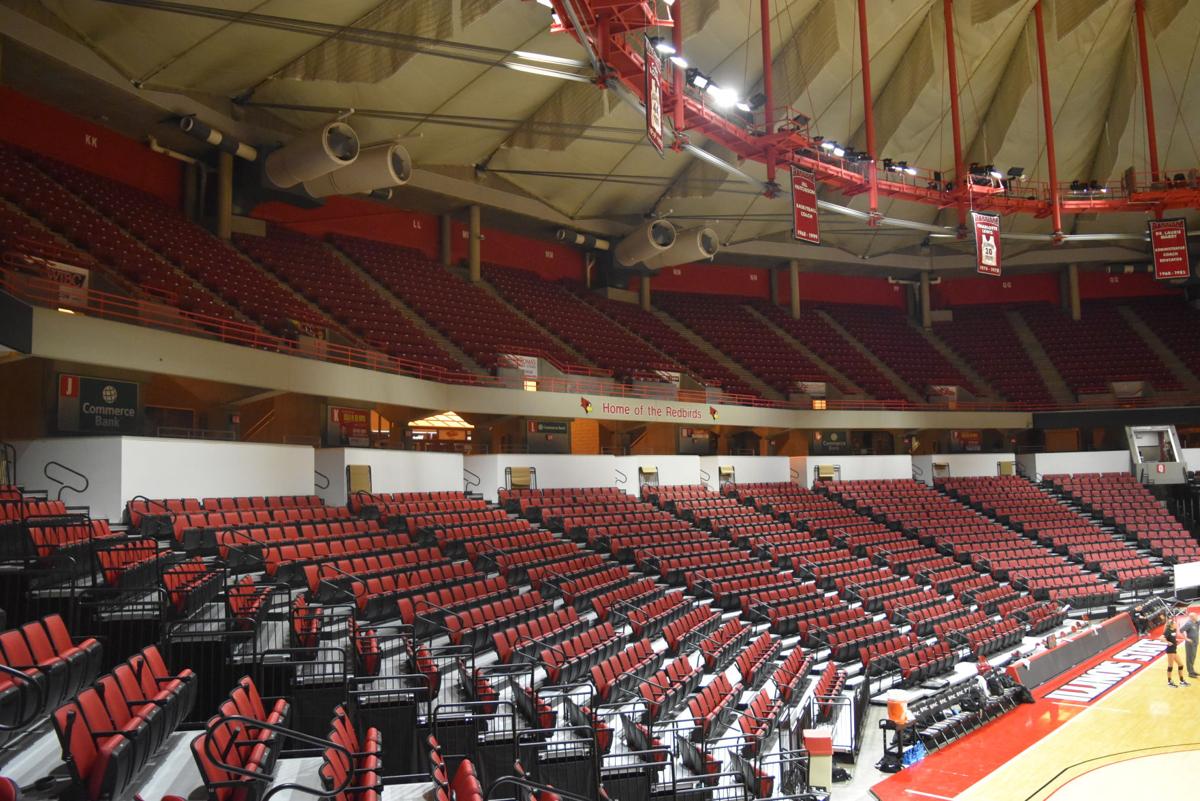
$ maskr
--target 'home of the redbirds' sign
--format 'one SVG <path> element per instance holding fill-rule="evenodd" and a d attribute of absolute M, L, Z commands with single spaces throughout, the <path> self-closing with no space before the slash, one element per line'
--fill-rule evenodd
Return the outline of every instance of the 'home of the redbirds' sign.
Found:
<path fill-rule="evenodd" d="M 593 402 L 586 398 L 580 398 L 580 406 L 586 414 L 596 414 L 619 418 L 660 419 L 667 421 L 696 421 L 705 419 L 704 408 L 691 405 L 654 401 L 611 401 Z M 715 407 L 709 406 L 707 416 L 716 421 L 719 415 Z"/>

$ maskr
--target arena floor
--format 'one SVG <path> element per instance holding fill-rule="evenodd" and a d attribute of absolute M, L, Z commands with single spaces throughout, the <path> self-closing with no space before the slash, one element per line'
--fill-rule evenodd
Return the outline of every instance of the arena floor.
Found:
<path fill-rule="evenodd" d="M 965 801 L 1080 801 L 1095 799 L 1156 797 L 1186 785 L 1186 779 L 1200 763 L 1200 678 L 1188 688 L 1171 688 L 1166 685 L 1165 659 L 1156 640 L 1146 639 L 1116 646 L 1039 690 L 1035 704 L 1023 706 L 916 765 L 873 786 L 872 794 L 881 801 L 918 801 L 922 799 L 961 799 Z M 1110 678 L 1097 683 L 1088 679 L 1097 675 L 1106 673 Z"/>

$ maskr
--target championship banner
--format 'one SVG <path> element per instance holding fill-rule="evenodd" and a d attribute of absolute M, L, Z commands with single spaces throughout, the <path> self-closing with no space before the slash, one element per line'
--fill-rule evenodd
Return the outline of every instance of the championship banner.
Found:
<path fill-rule="evenodd" d="M 61 373 L 59 377 L 57 418 L 59 431 L 119 434 L 139 434 L 141 427 L 139 395 L 139 383 L 120 381 Z"/>
<path fill-rule="evenodd" d="M 820 237 L 815 178 L 811 172 L 792 166 L 791 171 L 791 178 L 793 209 L 793 239 L 813 244 L 820 244 Z"/>
<path fill-rule="evenodd" d="M 644 37 L 644 64 L 646 124 L 647 137 L 661 156 L 664 152 L 664 139 L 663 135 L 661 61 L 655 48 L 648 37 Z"/>
<path fill-rule="evenodd" d="M 977 257 L 977 273 L 998 277 L 1001 275 L 1000 221 L 1000 216 L 996 214 L 977 212 L 972 211 Z"/>
<path fill-rule="evenodd" d="M 1191 272 L 1187 247 L 1187 236 L 1186 221 L 1182 219 L 1149 220 L 1149 232 L 1153 257 L 1155 278 L 1159 280 L 1180 279 L 1188 278 Z"/>

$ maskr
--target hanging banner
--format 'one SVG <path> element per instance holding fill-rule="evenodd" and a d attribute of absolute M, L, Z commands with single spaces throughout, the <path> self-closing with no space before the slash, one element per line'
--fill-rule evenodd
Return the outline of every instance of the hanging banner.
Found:
<path fill-rule="evenodd" d="M 646 129 L 648 139 L 661 156 L 664 151 L 662 108 L 662 96 L 661 61 L 655 48 L 648 37 L 644 37 L 644 91 L 646 115 Z"/>
<path fill-rule="evenodd" d="M 1149 220 L 1149 232 L 1153 257 L 1155 278 L 1159 280 L 1182 279 L 1190 277 L 1190 266 L 1187 248 L 1187 234 L 1186 221 L 1182 219 Z"/>
<path fill-rule="evenodd" d="M 794 167 L 791 167 L 791 176 L 793 211 L 793 235 L 794 239 L 812 244 L 820 244 L 820 237 L 815 178 L 811 172 Z"/>
<path fill-rule="evenodd" d="M 977 258 L 977 273 L 998 277 L 1001 275 L 1000 223 L 1000 215 L 978 212 L 972 212 Z"/>

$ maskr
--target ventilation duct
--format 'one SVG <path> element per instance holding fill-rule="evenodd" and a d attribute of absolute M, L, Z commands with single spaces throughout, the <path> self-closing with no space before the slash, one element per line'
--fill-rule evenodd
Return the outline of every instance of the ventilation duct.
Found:
<path fill-rule="evenodd" d="M 353 128 L 344 122 L 336 121 L 298 136 L 286 145 L 272 152 L 266 159 L 266 177 L 279 188 L 290 188 L 302 183 L 312 181 L 340 168 L 344 168 L 354 163 L 359 155 L 359 139 Z"/>
<path fill-rule="evenodd" d="M 336 169 L 318 178 L 304 182 L 304 189 L 311 195 L 318 198 L 333 195 L 369 194 L 376 191 L 404 185 L 410 180 L 412 172 L 412 160 L 407 150 L 399 144 L 391 143 L 363 149 L 353 163 Z"/>
<path fill-rule="evenodd" d="M 701 227 L 679 233 L 673 245 L 645 261 L 645 266 L 653 270 L 676 265 L 709 260 L 715 257 L 720 248 L 719 236 L 712 228 Z"/>
<path fill-rule="evenodd" d="M 186 116 L 179 119 L 180 129 L 190 136 L 248 161 L 255 161 L 258 156 L 257 149 L 205 124 L 193 116 Z"/>
<path fill-rule="evenodd" d="M 647 221 L 630 233 L 615 247 L 614 254 L 621 266 L 630 267 L 653 258 L 674 245 L 676 238 L 676 228 L 666 219 L 656 219 Z"/>
<path fill-rule="evenodd" d="M 604 251 L 610 250 L 611 245 L 609 240 L 596 237 L 596 236 L 567 229 L 559 229 L 556 236 L 559 241 L 566 242 L 580 247 Z"/>

